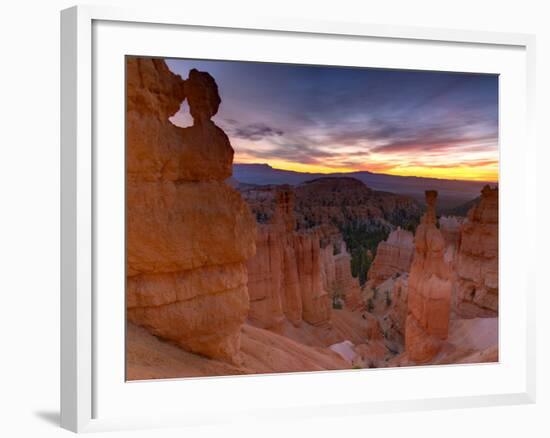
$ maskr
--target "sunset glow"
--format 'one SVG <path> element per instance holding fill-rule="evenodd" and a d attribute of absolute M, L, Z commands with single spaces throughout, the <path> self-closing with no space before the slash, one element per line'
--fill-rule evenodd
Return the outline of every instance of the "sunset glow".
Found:
<path fill-rule="evenodd" d="M 396 175 L 498 182 L 498 78 L 492 75 L 309 66 L 257 63 L 213 61 L 166 60 L 170 69 L 185 78 L 192 67 L 209 72 L 216 78 L 223 104 L 213 120 L 227 133 L 235 151 L 235 163 L 265 163 L 277 169 L 316 173 L 333 173 L 363 171 Z M 191 121 L 185 104 L 171 120 L 179 126 L 188 126 Z"/>
<path fill-rule="evenodd" d="M 494 182 L 498 182 L 498 163 L 479 166 L 473 168 L 466 164 L 453 167 L 406 166 L 397 166 L 393 167 L 386 164 L 381 166 L 374 165 L 370 167 L 367 166 L 358 168 L 346 167 L 331 167 L 297 163 L 282 161 L 275 159 L 265 163 L 276 169 L 286 170 L 300 172 L 329 174 L 336 173 L 346 173 L 360 171 L 367 171 L 375 173 L 379 173 L 402 176 L 413 176 L 431 178 L 464 180 Z M 236 156 L 235 164 L 250 163 L 258 163 L 259 160 Z"/>

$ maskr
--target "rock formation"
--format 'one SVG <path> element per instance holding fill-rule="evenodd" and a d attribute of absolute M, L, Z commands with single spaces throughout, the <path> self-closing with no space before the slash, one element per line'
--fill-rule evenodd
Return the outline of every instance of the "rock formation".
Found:
<path fill-rule="evenodd" d="M 329 321 L 330 315 L 330 300 L 321 280 L 321 257 L 320 238 L 318 230 L 309 230 L 295 231 L 294 202 L 294 193 L 289 189 L 279 187 L 269 199 L 274 199 L 274 206 L 269 208 L 273 211 L 268 223 L 259 223 L 256 246 L 257 250 L 255 255 L 248 260 L 250 304 L 249 320 L 257 326 L 278 330 L 285 318 L 298 326 L 302 321 L 315 325 L 321 325 Z M 250 191 L 246 195 L 250 203 L 263 198 L 264 190 L 260 190 L 260 194 Z"/>
<path fill-rule="evenodd" d="M 390 193 L 373 191 L 357 179 L 349 177 L 324 177 L 305 182 L 296 187 L 296 207 L 297 219 L 299 228 L 306 228 L 318 225 L 327 224 L 339 226 L 348 225 L 352 222 L 366 222 L 374 220 L 383 221 L 398 217 L 403 220 L 420 216 L 420 209 L 417 203 L 410 198 Z"/>
<path fill-rule="evenodd" d="M 233 180 L 229 182 L 239 189 L 250 204 L 251 209 L 260 223 L 268 223 L 273 213 L 274 197 L 277 190 L 292 190 L 295 194 L 295 209 L 296 225 L 298 229 L 306 229 L 318 226 L 329 226 L 339 228 L 355 223 L 374 223 L 391 228 L 390 222 L 398 224 L 409 222 L 419 218 L 421 214 L 420 206 L 412 198 L 385 192 L 373 191 L 360 181 L 351 177 L 324 177 L 305 182 L 297 186 L 283 185 L 270 185 L 258 186 L 240 183 Z"/>
<path fill-rule="evenodd" d="M 467 218 L 461 228 L 461 234 L 456 265 L 457 280 L 456 291 L 456 311 L 461 317 L 496 316 L 498 312 L 498 188 L 491 188 L 487 186 L 482 189 L 480 202 L 469 211 Z"/>
<path fill-rule="evenodd" d="M 280 234 L 278 229 L 264 224 L 257 225 L 256 255 L 249 259 L 247 264 L 248 278 L 248 287 L 250 299 L 250 310 L 247 318 L 256 325 L 263 328 L 278 329 L 284 321 L 285 315 L 283 307 L 284 253 L 284 247 L 278 239 L 285 234 Z M 301 304 L 301 300 L 296 299 L 295 302 Z M 301 308 L 299 313 L 301 318 Z"/>
<path fill-rule="evenodd" d="M 344 224 L 351 220 L 365 220 L 369 218 L 381 217 L 382 213 L 371 201 L 373 191 L 357 179 L 346 177 L 338 178 L 321 178 L 308 181 L 296 187 L 298 223 L 301 228 L 306 228 L 321 224 L 340 225 Z"/>
<path fill-rule="evenodd" d="M 257 228 L 256 254 L 248 260 L 248 282 L 251 306 L 248 318 L 256 325 L 265 328 L 278 329 L 286 316 L 295 324 L 299 324 L 302 319 L 302 303 L 298 270 L 294 248 L 294 225 L 292 211 L 293 201 L 291 192 L 280 191 L 276 193 L 276 203 L 268 223 L 258 223 Z"/>
<path fill-rule="evenodd" d="M 187 80 L 172 74 L 163 60 L 131 57 L 127 59 L 127 111 L 126 196 L 127 268 L 126 287 L 128 328 L 127 371 L 131 379 L 282 372 L 498 360 L 498 318 L 498 273 L 498 190 L 486 187 L 466 218 L 444 217 L 437 223 L 435 211 L 436 191 L 426 191 L 427 209 L 414 236 L 403 229 L 418 224 L 419 205 L 407 197 L 371 190 L 355 178 L 318 178 L 295 187 L 243 185 L 231 180 L 233 150 L 226 134 L 211 121 L 221 102 L 216 83 L 208 73 L 191 70 Z M 176 127 L 168 120 L 187 98 L 194 125 L 187 128 Z M 360 289 L 358 278 L 363 283 L 369 267 L 367 284 Z"/>
<path fill-rule="evenodd" d="M 232 171 L 233 151 L 226 134 L 209 119 L 217 112 L 220 100 L 215 82 L 209 74 L 192 70 L 187 81 L 170 72 L 163 60 L 129 57 L 127 62 L 127 315 L 129 320 L 146 328 L 155 335 L 172 341 L 189 351 L 234 362 L 238 361 L 241 327 L 247 316 L 249 305 L 247 282 L 246 261 L 255 251 L 255 222 L 246 204 L 237 192 L 224 183 Z M 176 112 L 186 97 L 195 123 L 189 128 L 177 128 L 168 119 Z"/>
<path fill-rule="evenodd" d="M 351 257 L 347 250 L 345 243 L 342 241 L 340 235 L 340 240 L 330 239 L 330 244 L 322 245 L 321 252 L 321 273 L 323 285 L 328 292 L 334 304 L 341 302 L 348 308 L 353 310 L 358 308 L 362 305 L 360 285 L 357 279 L 352 276 L 351 269 Z"/>
<path fill-rule="evenodd" d="M 329 296 L 327 292 L 323 287 L 321 278 L 320 239 L 317 233 L 309 231 L 297 232 L 295 238 L 295 250 L 299 281 L 302 300 L 302 307 L 303 311 L 302 316 L 305 321 L 314 325 L 320 325 L 329 321 L 330 317 L 331 305 Z"/>
<path fill-rule="evenodd" d="M 447 246 L 452 246 L 455 250 L 458 245 L 460 240 L 461 228 L 463 222 L 462 218 L 454 216 L 442 216 L 439 220 L 439 227 L 442 234 L 445 240 Z"/>
<path fill-rule="evenodd" d="M 408 276 L 406 273 L 392 281 L 391 290 L 389 294 L 390 300 L 388 316 L 388 327 L 385 328 L 391 341 L 400 346 L 404 345 L 406 325 L 406 323 L 408 312 Z"/>
<path fill-rule="evenodd" d="M 437 191 L 426 191 L 427 210 L 417 228 L 415 236 L 415 251 L 408 282 L 408 312 L 405 333 L 405 345 L 409 360 L 416 363 L 425 363 L 431 360 L 439 350 L 443 342 L 448 336 L 452 285 L 451 276 L 451 270 L 445 259 L 445 241 L 441 232 L 436 225 L 435 205 L 437 196 Z"/>
<path fill-rule="evenodd" d="M 412 233 L 398 227 L 397 229 L 391 232 L 386 241 L 380 242 L 378 245 L 375 258 L 369 270 L 367 278 L 372 286 L 376 286 L 385 280 L 398 273 L 409 272 L 413 258 L 414 250 L 414 237 Z"/>
<path fill-rule="evenodd" d="M 132 380 L 171 378 L 238 375 L 260 373 L 319 371 L 350 368 L 350 364 L 329 348 L 316 347 L 297 342 L 287 337 L 247 324 L 243 325 L 241 336 L 241 360 L 239 364 L 233 364 L 191 353 L 171 343 L 165 342 L 151 335 L 149 331 L 130 322 L 127 329 L 127 379 Z"/>

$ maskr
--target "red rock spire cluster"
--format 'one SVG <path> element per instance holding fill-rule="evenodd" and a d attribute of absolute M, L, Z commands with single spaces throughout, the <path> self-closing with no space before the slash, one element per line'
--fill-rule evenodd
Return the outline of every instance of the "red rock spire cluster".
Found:
<path fill-rule="evenodd" d="M 248 260 L 249 289 L 251 304 L 249 318 L 257 326 L 278 330 L 285 318 L 297 326 L 303 321 L 317 326 L 328 322 L 330 314 L 330 302 L 327 292 L 323 286 L 321 275 L 321 259 L 320 236 L 314 231 L 296 231 L 296 222 L 294 212 L 294 194 L 290 187 L 276 191 L 274 200 L 273 213 L 269 222 L 257 225 L 256 254 Z M 260 189 L 260 193 L 248 192 L 248 198 L 263 197 L 265 191 Z"/>

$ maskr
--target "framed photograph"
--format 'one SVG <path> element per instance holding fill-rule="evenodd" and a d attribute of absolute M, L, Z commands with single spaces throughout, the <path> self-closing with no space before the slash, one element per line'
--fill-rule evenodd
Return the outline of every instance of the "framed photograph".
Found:
<path fill-rule="evenodd" d="M 216 423 L 254 417 L 360 414 L 372 412 L 528 403 L 534 401 L 534 290 L 528 254 L 533 237 L 517 231 L 536 221 L 527 204 L 534 201 L 534 144 L 532 138 L 534 37 L 528 35 L 243 17 L 239 20 L 195 16 L 191 13 L 76 7 L 62 11 L 62 317 L 61 426 L 76 432 Z"/>

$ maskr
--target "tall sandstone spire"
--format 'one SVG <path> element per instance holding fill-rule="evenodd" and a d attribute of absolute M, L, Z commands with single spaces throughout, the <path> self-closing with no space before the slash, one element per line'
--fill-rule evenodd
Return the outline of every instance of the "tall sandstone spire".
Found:
<path fill-rule="evenodd" d="M 405 347 L 410 361 L 418 363 L 425 363 L 431 360 L 437 353 L 448 334 L 452 287 L 451 270 L 444 257 L 445 249 L 445 240 L 437 225 L 435 210 L 437 191 L 426 191 L 427 210 L 417 228 L 415 236 L 415 251 L 409 278 L 408 305 L 405 333 Z"/>

